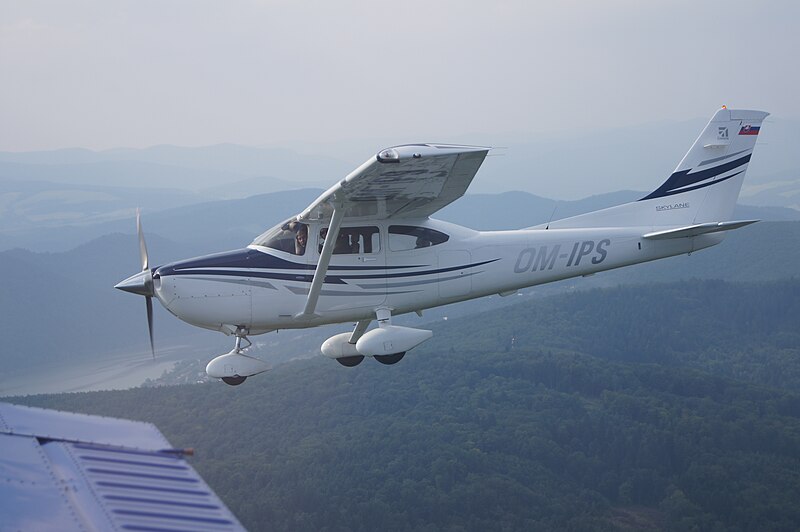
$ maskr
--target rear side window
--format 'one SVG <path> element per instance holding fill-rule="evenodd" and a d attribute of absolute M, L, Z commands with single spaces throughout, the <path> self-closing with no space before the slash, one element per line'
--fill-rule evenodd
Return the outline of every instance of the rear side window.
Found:
<path fill-rule="evenodd" d="M 392 251 L 403 251 L 428 247 L 440 244 L 445 242 L 450 238 L 447 234 L 428 228 L 416 226 L 396 225 L 389 226 L 389 249 Z"/>
<path fill-rule="evenodd" d="M 333 250 L 333 254 L 370 254 L 380 252 L 380 233 L 378 227 L 370 226 L 365 226 L 361 227 L 341 227 Z M 328 231 L 328 227 L 324 227 L 319 231 L 318 246 L 318 251 L 321 252 Z"/>

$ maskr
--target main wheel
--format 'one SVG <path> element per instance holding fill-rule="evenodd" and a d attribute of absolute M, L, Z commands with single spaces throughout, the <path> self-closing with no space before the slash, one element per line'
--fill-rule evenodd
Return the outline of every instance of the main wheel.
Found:
<path fill-rule="evenodd" d="M 337 362 L 338 362 L 344 366 L 349 367 L 355 367 L 363 361 L 364 357 L 363 355 L 354 355 L 356 356 L 351 356 L 336 358 Z"/>
<path fill-rule="evenodd" d="M 390 365 L 395 364 L 401 360 L 404 356 L 406 352 L 402 352 L 389 355 L 375 355 L 374 358 L 379 362 L 386 365 Z"/>
<path fill-rule="evenodd" d="M 223 382 L 227 384 L 232 386 L 236 386 L 241 384 L 245 381 L 247 377 L 245 376 L 240 376 L 236 375 L 238 376 L 228 377 L 223 377 L 221 378 Z"/>

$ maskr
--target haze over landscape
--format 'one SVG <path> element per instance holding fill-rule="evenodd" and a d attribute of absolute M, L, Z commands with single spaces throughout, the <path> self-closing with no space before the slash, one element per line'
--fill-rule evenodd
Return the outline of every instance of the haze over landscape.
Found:
<path fill-rule="evenodd" d="M 194 465 L 248 528 L 290 530 L 487 530 L 796 530 L 800 525 L 800 342 L 798 320 L 800 245 L 800 106 L 797 101 L 800 4 L 793 2 L 517 2 L 295 3 L 280 1 L 0 2 L 0 329 L 0 397 L 10 401 L 156 422 L 174 444 L 199 448 Z M 204 378 L 205 363 L 231 348 L 232 338 L 188 326 L 156 304 L 156 361 L 151 358 L 143 303 L 112 286 L 140 268 L 134 216 L 140 208 L 152 264 L 246 246 L 266 229 L 293 215 L 383 147 L 412 142 L 466 143 L 493 147 L 467 194 L 434 217 L 482 230 L 521 228 L 642 198 L 668 176 L 718 107 L 768 110 L 733 218 L 763 221 L 731 233 L 721 245 L 697 253 L 436 309 L 397 322 L 435 330 L 435 338 L 394 366 L 345 368 L 318 355 L 321 342 L 352 324 L 253 336 L 255 353 L 275 368 L 235 389 Z"/>

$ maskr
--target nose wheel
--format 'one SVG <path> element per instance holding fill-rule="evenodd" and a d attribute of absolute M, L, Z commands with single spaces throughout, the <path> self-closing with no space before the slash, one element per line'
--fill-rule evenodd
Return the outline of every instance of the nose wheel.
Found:
<path fill-rule="evenodd" d="M 245 329 L 239 328 L 236 333 L 235 340 L 235 345 L 232 353 L 239 355 L 245 350 L 251 346 L 252 342 L 247 338 Z M 237 386 L 245 382 L 247 376 L 241 376 L 237 374 L 233 376 L 227 376 L 220 378 L 223 382 L 231 386 Z M 247 342 L 246 346 L 242 347 L 242 340 Z"/>
<path fill-rule="evenodd" d="M 247 377 L 267 371 L 270 367 L 260 360 L 244 353 L 252 344 L 247 337 L 247 330 L 241 327 L 236 330 L 234 348 L 228 353 L 215 358 L 206 366 L 206 373 L 211 377 L 220 379 L 228 385 L 237 386 L 243 383 Z"/>
<path fill-rule="evenodd" d="M 230 352 L 240 356 L 244 350 L 253 345 L 253 342 L 247 339 L 247 335 L 245 330 L 240 328 L 236 330 L 236 339 L 233 345 L 233 351 Z M 239 375 L 234 375 L 230 377 L 222 377 L 222 382 L 230 386 L 238 386 L 246 380 L 247 380 L 247 375 L 243 376 Z M 242 347 L 242 340 L 248 343 L 246 346 Z"/>

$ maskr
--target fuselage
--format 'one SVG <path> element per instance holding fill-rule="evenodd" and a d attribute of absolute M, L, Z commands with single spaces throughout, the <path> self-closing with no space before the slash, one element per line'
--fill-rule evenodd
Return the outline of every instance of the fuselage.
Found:
<path fill-rule="evenodd" d="M 341 232 L 351 232 L 351 244 L 333 253 L 313 317 L 302 314 L 321 250 L 323 224 L 308 224 L 309 242 L 302 254 L 255 244 L 243 249 L 176 262 L 159 267 L 153 271 L 155 295 L 168 310 L 182 320 L 199 327 L 231 333 L 238 328 L 257 334 L 279 329 L 298 328 L 374 318 L 376 308 L 387 308 L 395 315 L 504 292 L 690 252 L 721 242 L 722 233 L 655 241 L 642 238 L 652 227 L 557 229 L 530 229 L 506 231 L 477 231 L 433 219 L 418 220 L 368 221 L 343 224 Z"/>

